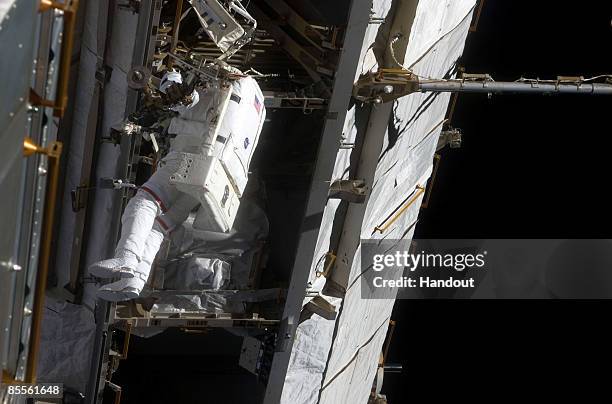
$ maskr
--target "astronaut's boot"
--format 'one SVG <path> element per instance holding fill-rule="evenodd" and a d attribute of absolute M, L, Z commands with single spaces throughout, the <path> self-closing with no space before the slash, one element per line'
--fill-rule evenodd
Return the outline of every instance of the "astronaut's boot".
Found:
<path fill-rule="evenodd" d="M 138 259 L 135 254 L 127 250 L 123 250 L 117 252 L 114 258 L 109 259 L 97 262 L 93 264 L 89 267 L 89 273 L 95 277 L 104 278 L 111 278 L 115 277 L 126 278 L 130 278 L 134 277 L 134 271 L 138 264 Z"/>
<path fill-rule="evenodd" d="M 113 302 L 130 300 L 139 296 L 145 285 L 148 278 L 148 273 L 142 272 L 140 270 L 143 263 L 141 261 L 132 273 L 134 277 L 128 278 L 123 278 L 115 282 L 103 286 L 98 289 L 97 296 L 102 299 Z"/>
<path fill-rule="evenodd" d="M 133 277 L 129 278 L 124 278 L 112 283 L 100 287 L 97 294 L 99 298 L 113 302 L 129 300 L 138 297 L 142 291 L 148 279 L 153 261 L 159 249 L 164 237 L 164 235 L 157 222 L 152 229 L 146 241 L 141 260 L 133 271 Z"/>
<path fill-rule="evenodd" d="M 123 213 L 121 237 L 117 245 L 114 258 L 96 262 L 89 267 L 89 273 L 94 276 L 101 278 L 111 278 L 115 277 L 128 278 L 134 277 L 134 271 L 141 260 L 145 248 L 145 244 L 153 226 L 155 218 L 159 213 L 159 206 L 157 202 L 149 193 L 139 190 L 135 196 L 131 198 Z"/>

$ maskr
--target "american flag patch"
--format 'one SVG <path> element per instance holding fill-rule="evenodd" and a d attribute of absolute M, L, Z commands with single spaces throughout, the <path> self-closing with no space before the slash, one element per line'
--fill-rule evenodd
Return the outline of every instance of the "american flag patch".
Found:
<path fill-rule="evenodd" d="M 257 96 L 254 96 L 254 100 L 253 104 L 258 114 L 260 114 L 261 113 L 262 105 L 260 101 Z"/>

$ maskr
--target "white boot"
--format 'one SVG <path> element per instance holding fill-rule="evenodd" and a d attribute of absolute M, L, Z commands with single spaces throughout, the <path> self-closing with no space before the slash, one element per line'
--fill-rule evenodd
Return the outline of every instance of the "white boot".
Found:
<path fill-rule="evenodd" d="M 97 296 L 102 299 L 113 302 L 124 301 L 136 298 L 138 297 L 143 289 L 149 274 L 145 274 L 139 271 L 141 265 L 145 265 L 142 261 L 133 273 L 133 278 L 124 278 L 112 283 L 103 286 L 98 289 Z"/>
<path fill-rule="evenodd" d="M 159 207 L 157 202 L 149 193 L 139 190 L 135 196 L 131 198 L 122 215 L 122 222 L 121 237 L 117 245 L 114 258 L 109 259 L 94 263 L 89 268 L 89 273 L 94 276 L 101 278 L 111 278 L 115 277 L 126 278 L 130 278 L 134 277 L 134 271 L 145 253 L 146 241 L 153 227 L 155 218 L 159 212 Z"/>
<path fill-rule="evenodd" d="M 92 264 L 89 268 L 89 273 L 94 276 L 100 278 L 111 278 L 115 277 L 126 278 L 130 278 L 134 277 L 134 271 L 138 264 L 138 260 L 135 254 L 126 251 L 113 258 L 105 260 Z"/>
<path fill-rule="evenodd" d="M 156 222 L 147 238 L 142 256 L 142 259 L 132 273 L 132 278 L 124 278 L 112 283 L 103 286 L 98 289 L 98 297 L 105 300 L 115 302 L 129 300 L 138 297 L 142 291 L 148 279 L 153 261 L 165 236 Z"/>

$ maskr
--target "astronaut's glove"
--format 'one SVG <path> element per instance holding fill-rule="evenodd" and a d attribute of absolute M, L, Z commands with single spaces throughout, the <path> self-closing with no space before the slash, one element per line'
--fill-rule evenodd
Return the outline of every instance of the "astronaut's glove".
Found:
<path fill-rule="evenodd" d="M 139 125 L 128 120 L 124 120 L 111 126 L 110 131 L 110 138 L 116 143 L 121 143 L 121 136 L 126 136 L 137 135 L 142 133 L 142 126 Z"/>
<path fill-rule="evenodd" d="M 182 103 L 171 108 L 172 110 L 177 112 L 181 114 L 190 109 L 194 107 L 199 101 L 199 95 L 197 91 L 193 89 L 193 92 L 189 95 L 183 98 L 183 102 Z"/>
<path fill-rule="evenodd" d="M 179 104 L 170 108 L 178 113 L 182 113 L 196 105 L 199 101 L 199 93 L 194 89 L 191 94 L 187 95 L 184 94 L 183 81 L 181 73 L 173 70 L 165 73 L 160 83 L 159 91 L 167 95 L 169 100 L 170 100 Z"/>
<path fill-rule="evenodd" d="M 168 89 L 174 85 L 183 83 L 182 77 L 180 73 L 174 70 L 172 70 L 165 73 L 161 80 L 160 84 L 159 89 L 162 93 L 167 94 Z"/>

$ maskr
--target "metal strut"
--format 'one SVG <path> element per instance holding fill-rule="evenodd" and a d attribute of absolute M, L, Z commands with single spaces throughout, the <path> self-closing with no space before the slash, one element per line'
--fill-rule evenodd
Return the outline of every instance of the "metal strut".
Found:
<path fill-rule="evenodd" d="M 365 102 L 385 103 L 416 92 L 444 92 L 501 94 L 505 93 L 532 94 L 575 94 L 612 95 L 612 85 L 611 76 L 605 75 L 587 79 L 579 76 L 560 76 L 553 80 L 528 79 L 522 78 L 513 82 L 496 82 L 489 74 L 471 74 L 463 73 L 460 78 L 447 80 L 437 79 L 424 79 L 406 69 L 381 69 L 374 73 L 369 73 L 361 77 L 355 84 L 353 91 L 353 95 L 357 100 Z M 606 78 L 606 83 L 598 83 L 594 80 Z"/>
<path fill-rule="evenodd" d="M 544 83 L 536 81 L 532 82 L 515 82 L 475 81 L 450 80 L 446 81 L 423 81 L 419 83 L 419 90 L 422 92 L 453 92 L 476 93 L 495 93 L 493 94 L 506 93 L 539 94 L 582 94 L 605 95 L 612 95 L 612 85 L 608 84 L 579 82 L 575 83 L 549 82 Z"/>

